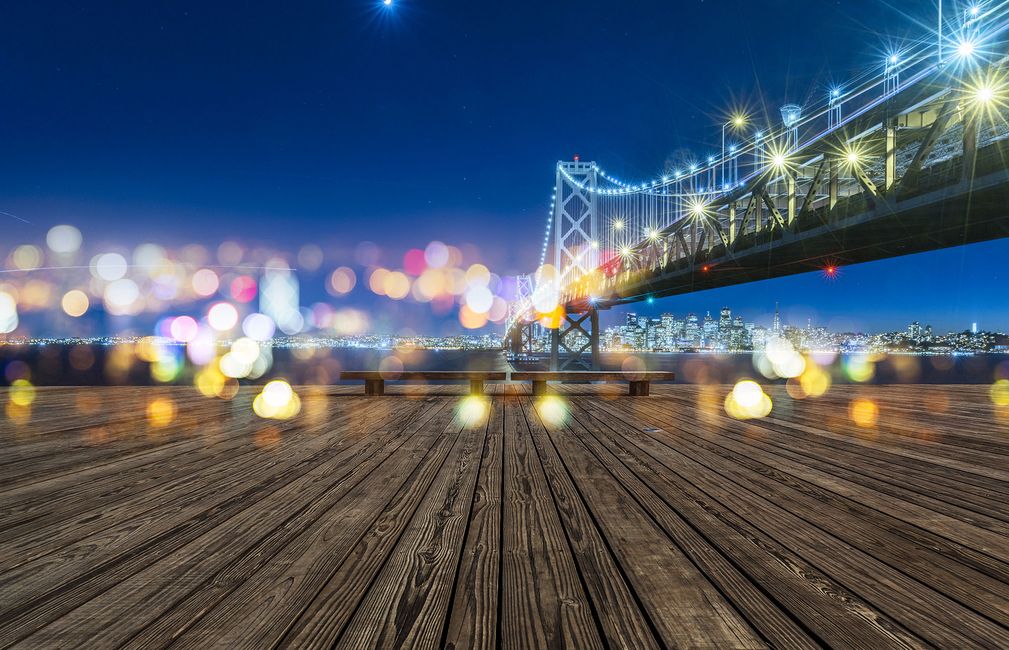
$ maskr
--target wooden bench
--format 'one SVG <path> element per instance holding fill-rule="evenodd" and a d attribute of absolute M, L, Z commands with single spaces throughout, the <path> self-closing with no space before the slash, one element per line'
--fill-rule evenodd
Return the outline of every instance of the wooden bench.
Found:
<path fill-rule="evenodd" d="M 511 379 L 517 381 L 532 381 L 533 396 L 547 395 L 547 381 L 596 381 L 617 382 L 624 381 L 628 382 L 629 388 L 628 394 L 632 396 L 649 396 L 650 381 L 673 381 L 676 373 L 665 371 L 519 371 L 511 373 Z"/>
<path fill-rule="evenodd" d="M 483 395 L 485 381 L 504 381 L 507 377 L 507 373 L 502 371 L 409 371 L 390 372 L 369 371 L 345 371 L 340 374 L 340 379 L 353 380 L 365 380 L 365 396 L 383 396 L 385 381 L 455 381 L 468 380 L 470 384 L 470 395 Z"/>

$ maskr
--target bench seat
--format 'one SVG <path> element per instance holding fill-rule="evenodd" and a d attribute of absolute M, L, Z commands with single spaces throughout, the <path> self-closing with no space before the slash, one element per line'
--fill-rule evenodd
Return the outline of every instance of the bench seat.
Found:
<path fill-rule="evenodd" d="M 533 396 L 547 395 L 547 381 L 583 381 L 628 382 L 629 389 L 628 394 L 632 396 L 649 396 L 650 381 L 666 382 L 675 380 L 675 373 L 668 371 L 516 371 L 511 373 L 510 378 L 514 381 L 532 381 Z"/>
<path fill-rule="evenodd" d="M 505 381 L 508 373 L 501 371 L 357 371 L 342 371 L 339 378 L 349 380 L 365 380 L 365 394 L 369 396 L 383 395 L 385 381 L 470 381 L 470 394 L 477 395 L 484 395 L 484 382 L 489 381 Z"/>

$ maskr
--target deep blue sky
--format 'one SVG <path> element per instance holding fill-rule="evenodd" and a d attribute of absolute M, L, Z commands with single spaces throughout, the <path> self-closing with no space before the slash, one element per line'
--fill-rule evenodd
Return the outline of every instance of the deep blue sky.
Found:
<path fill-rule="evenodd" d="M 378 240 L 390 252 L 389 265 L 406 249 L 436 239 L 477 244 L 490 268 L 501 273 L 529 271 L 536 265 L 556 160 L 577 153 L 626 179 L 653 178 L 669 154 L 683 147 L 705 156 L 718 143 L 718 118 L 734 105 L 773 113 L 783 101 L 801 101 L 878 62 L 886 45 L 920 33 L 934 22 L 932 3 L 844 2 L 668 0 L 491 3 L 426 0 L 396 0 L 390 12 L 377 0 L 329 0 L 325 2 L 37 2 L 7 3 L 0 13 L 0 83 L 5 91 L 0 117 L 0 208 L 32 222 L 3 218 L 4 243 L 41 238 L 53 223 L 75 222 L 89 239 L 215 243 L 232 236 L 294 249 L 309 240 L 346 248 L 361 240 Z M 1009 329 L 1004 283 L 1009 242 L 1004 241 L 844 269 L 841 278 L 829 283 L 815 274 L 664 300 L 647 311 L 713 311 L 725 303 L 751 318 L 770 313 L 776 300 L 803 323 L 808 312 L 823 324 L 845 316 L 864 329 L 900 327 L 913 318 L 944 328 L 985 327 Z M 381 308 L 359 292 L 362 304 Z"/>

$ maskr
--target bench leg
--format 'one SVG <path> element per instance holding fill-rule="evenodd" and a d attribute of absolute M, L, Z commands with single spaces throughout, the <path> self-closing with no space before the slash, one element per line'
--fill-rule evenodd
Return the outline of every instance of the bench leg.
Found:
<path fill-rule="evenodd" d="M 484 379 L 470 379 L 470 395 L 481 396 L 485 394 L 484 385 Z"/>
<path fill-rule="evenodd" d="M 365 396 L 380 396 L 384 395 L 384 380 L 380 379 L 369 379 L 365 381 Z"/>
<path fill-rule="evenodd" d="M 629 384 L 629 395 L 634 396 L 649 396 L 650 382 L 646 381 L 631 381 Z"/>
<path fill-rule="evenodd" d="M 548 394 L 547 383 L 545 380 L 532 380 L 532 392 L 533 396 L 544 396 Z"/>

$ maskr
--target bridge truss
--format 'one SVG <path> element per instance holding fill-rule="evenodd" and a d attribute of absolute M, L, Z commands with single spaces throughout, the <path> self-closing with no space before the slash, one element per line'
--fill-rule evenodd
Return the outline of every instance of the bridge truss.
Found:
<path fill-rule="evenodd" d="M 508 331 L 539 321 L 552 327 L 551 366 L 598 366 L 598 311 L 615 305 L 1009 236 L 1009 63 L 1002 38 L 1009 25 L 1009 2 L 981 6 L 944 34 L 946 59 L 925 39 L 888 58 L 881 72 L 845 90 L 832 90 L 822 105 L 812 105 L 804 118 L 798 105 L 783 106 L 783 124 L 756 132 L 705 165 L 692 165 L 646 183 L 628 184 L 611 177 L 593 162 L 558 162 L 552 216 L 553 266 L 538 269 L 532 294 L 518 302 Z"/>

